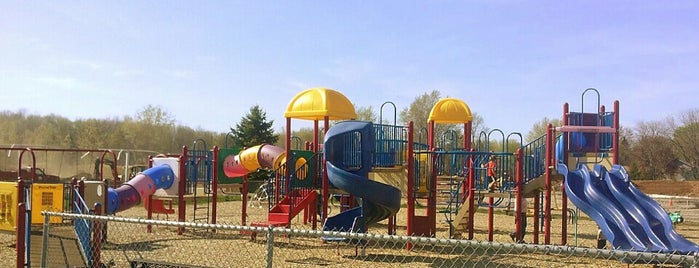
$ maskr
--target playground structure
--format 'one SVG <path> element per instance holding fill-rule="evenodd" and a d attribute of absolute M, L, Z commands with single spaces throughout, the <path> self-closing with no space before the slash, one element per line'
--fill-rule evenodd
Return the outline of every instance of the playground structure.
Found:
<path fill-rule="evenodd" d="M 687 253 L 699 251 L 699 247 L 677 233 L 674 228 L 672 219 L 660 205 L 633 185 L 624 167 L 619 165 L 618 156 L 619 133 L 618 100 L 614 104 L 614 112 L 605 112 L 605 107 L 599 105 L 600 95 L 596 89 L 587 89 L 581 94 L 584 103 L 586 93 L 596 93 L 598 111 L 594 113 L 569 113 L 567 103 L 564 107 L 564 125 L 557 128 L 549 127 L 549 132 L 559 131 L 564 133 L 556 144 L 555 154 L 557 161 L 557 172 L 564 176 L 563 191 L 572 203 L 595 221 L 604 235 L 611 243 L 613 248 L 625 250 L 673 253 Z"/>
<path fill-rule="evenodd" d="M 137 174 L 120 186 L 109 187 L 102 207 L 72 207 L 75 212 L 115 214 L 142 203 L 146 204 L 149 220 L 153 213 L 177 214 L 177 221 L 186 222 L 186 202 L 194 203 L 194 222 L 216 223 L 218 194 L 232 194 L 223 189 L 239 188 L 243 203 L 241 217 L 242 225 L 246 225 L 247 174 L 261 168 L 271 170 L 267 220 L 251 222 L 250 227 L 291 226 L 292 220 L 303 212 L 303 224 L 311 223 L 313 230 L 320 221 L 324 230 L 366 232 L 372 224 L 388 219 L 388 233 L 396 234 L 395 216 L 405 201 L 407 213 L 406 230 L 408 235 L 437 237 L 437 216 L 443 216 L 442 222 L 449 226 L 448 237 L 474 238 L 476 228 L 487 228 L 488 240 L 493 241 L 493 216 L 495 209 L 522 211 L 521 207 L 512 207 L 515 200 L 532 199 L 533 221 L 532 243 L 538 244 L 542 230 L 545 244 L 551 244 L 552 192 L 561 183 L 561 244 L 567 245 L 568 198 L 597 222 L 615 247 L 632 250 L 642 250 L 644 245 L 653 242 L 652 250 L 667 250 L 696 251 L 699 247 L 673 233 L 672 224 L 668 228 L 658 207 L 642 205 L 646 212 L 636 215 L 629 212 L 638 207 L 609 208 L 607 214 L 653 220 L 664 228 L 661 232 L 639 222 L 630 228 L 640 228 L 646 231 L 646 239 L 636 243 L 630 237 L 622 238 L 609 216 L 583 208 L 588 197 L 576 191 L 589 184 L 590 178 L 601 180 L 603 173 L 628 183 L 628 178 L 618 167 L 618 121 L 619 102 L 615 100 L 613 112 L 607 112 L 600 102 L 599 91 L 586 89 L 582 95 L 584 108 L 585 93 L 597 92 L 597 112 L 569 112 L 568 103 L 564 104 L 563 125 L 556 127 L 549 125 L 546 134 L 526 144 L 519 133 L 505 134 L 497 129 L 475 135 L 472 131 L 473 116 L 467 104 L 459 99 L 447 98 L 439 100 L 430 113 L 426 130 L 414 131 L 413 122 L 401 127 L 395 123 L 395 105 L 393 125 L 358 121 L 352 103 L 340 92 L 325 88 L 312 88 L 297 94 L 289 104 L 285 113 L 286 123 L 285 148 L 264 144 L 244 149 L 215 146 L 210 150 L 202 140 L 195 141 L 191 149 L 184 145 L 181 153 L 150 158 L 149 168 Z M 306 150 L 292 149 L 291 119 L 312 120 L 314 137 L 305 146 Z M 497 159 L 498 181 L 490 181 L 486 173 L 486 163 L 493 158 Z M 482 207 L 487 209 L 488 223 L 486 227 L 474 226 L 476 211 Z M 456 124 L 464 130 L 435 133 L 436 124 Z M 519 226 L 523 221 L 521 213 L 515 213 L 517 238 L 524 237 Z M 328 207 L 332 200 L 339 200 L 340 211 L 331 216 Z M 164 203 L 177 199 L 177 209 L 165 208 Z M 611 204 L 629 204 L 608 198 L 599 200 Z M 86 197 L 82 187 L 76 196 Z M 500 185 L 495 190 L 488 186 L 494 183 Z M 337 241 L 331 237 L 325 237 L 324 241 Z M 605 173 L 600 165 L 613 171 Z M 11 203 L 20 202 L 21 198 L 14 198 Z M 90 203 L 74 199 L 73 203 Z M 178 234 L 182 234 L 185 228 L 178 228 Z M 330 120 L 339 121 L 330 127 Z M 383 105 L 380 118 L 383 123 Z M 100 165 L 105 163 L 103 154 Z M 657 238 L 648 238 L 651 233 Z"/>
<path fill-rule="evenodd" d="M 71 200 L 66 196 L 69 183 L 61 182 L 56 175 L 45 175 L 43 170 L 37 167 L 37 153 L 57 152 L 61 153 L 68 152 L 87 154 L 92 153 L 100 153 L 100 163 L 104 163 L 111 158 L 116 160 L 116 155 L 111 150 L 91 149 L 62 149 L 39 147 L 34 148 L 28 147 L 12 147 L 0 147 L 1 151 L 7 151 L 9 156 L 12 152 L 17 152 L 17 166 L 16 171 L 4 173 L 14 173 L 13 179 L 4 179 L 0 184 L 0 199 L 3 203 L 0 207 L 0 230 L 14 230 L 16 226 L 15 221 L 17 216 L 16 205 L 20 203 L 35 204 L 35 207 L 28 207 L 27 211 L 32 212 L 28 215 L 27 222 L 40 225 L 43 221 L 40 216 L 41 210 L 62 211 L 67 208 L 66 200 Z M 104 180 L 106 175 L 111 175 L 111 181 L 117 182 L 112 178 L 117 178 L 116 170 L 112 169 L 112 174 L 106 174 L 103 165 L 96 165 L 98 171 L 95 180 Z M 23 180 L 24 187 L 18 187 L 18 180 Z M 29 157 L 29 163 L 25 162 L 25 156 Z M 24 201 L 21 196 L 26 196 L 28 201 Z M 42 175 L 52 179 L 41 179 Z M 29 202 L 36 199 L 38 202 Z"/>

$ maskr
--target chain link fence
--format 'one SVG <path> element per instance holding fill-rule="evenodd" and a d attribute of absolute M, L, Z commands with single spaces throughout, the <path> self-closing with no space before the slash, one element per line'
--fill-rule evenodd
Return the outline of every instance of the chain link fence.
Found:
<path fill-rule="evenodd" d="M 686 267 L 697 267 L 699 260 L 693 255 L 622 251 L 563 246 L 506 243 L 405 236 L 320 231 L 307 229 L 263 228 L 234 225 L 191 223 L 50 212 L 44 212 L 46 222 L 42 231 L 41 252 L 32 252 L 42 257 L 33 261 L 33 266 L 42 267 L 90 266 L 101 267 L 307 267 L 311 266 L 376 267 L 501 267 L 584 267 L 617 266 L 633 263 L 635 267 L 666 265 Z M 50 224 L 52 217 L 57 217 L 75 224 Z M 84 231 L 92 231 L 91 241 L 83 242 Z"/>

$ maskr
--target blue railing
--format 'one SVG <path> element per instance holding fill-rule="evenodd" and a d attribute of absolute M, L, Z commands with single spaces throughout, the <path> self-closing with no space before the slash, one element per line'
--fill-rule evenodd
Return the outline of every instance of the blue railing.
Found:
<path fill-rule="evenodd" d="M 546 170 L 546 164 L 545 160 L 546 154 L 546 134 L 521 147 L 522 148 L 523 158 L 524 164 L 523 162 L 524 184 L 533 179 L 543 175 Z"/>
<path fill-rule="evenodd" d="M 91 220 L 86 219 L 76 218 L 73 222 L 76 235 L 77 236 L 80 248 L 83 254 L 83 257 L 88 265 L 89 268 L 93 262 L 92 257 L 92 227 L 93 225 Z M 72 201 L 73 205 L 73 213 L 87 215 L 92 214 L 91 210 L 82 197 L 77 187 L 73 187 L 73 199 Z"/>
<path fill-rule="evenodd" d="M 389 167 L 406 164 L 407 159 L 407 128 L 403 126 L 374 124 L 375 146 L 375 151 L 373 165 L 379 167 Z"/>

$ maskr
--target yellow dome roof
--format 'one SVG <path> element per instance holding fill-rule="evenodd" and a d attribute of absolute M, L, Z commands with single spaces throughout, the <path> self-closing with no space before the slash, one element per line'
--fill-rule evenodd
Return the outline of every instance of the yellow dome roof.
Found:
<path fill-rule="evenodd" d="M 323 120 L 326 115 L 331 120 L 343 120 L 356 119 L 357 117 L 353 104 L 341 93 L 332 89 L 324 88 L 310 88 L 296 95 L 288 105 L 285 113 L 285 117 L 290 118 L 310 120 Z"/>
<path fill-rule="evenodd" d="M 433 107 L 429 115 L 428 121 L 433 121 L 436 123 L 467 123 L 472 121 L 473 117 L 470 109 L 466 103 L 458 99 L 454 98 L 443 98 L 438 101 Z"/>

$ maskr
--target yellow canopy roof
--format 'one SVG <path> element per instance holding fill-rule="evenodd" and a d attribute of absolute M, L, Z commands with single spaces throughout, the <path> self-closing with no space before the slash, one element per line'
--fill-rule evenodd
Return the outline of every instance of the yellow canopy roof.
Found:
<path fill-rule="evenodd" d="M 288 105 L 285 113 L 285 117 L 290 118 L 309 120 L 323 120 L 326 116 L 331 120 L 343 120 L 356 119 L 357 117 L 353 104 L 341 93 L 332 89 L 324 88 L 310 88 L 296 95 Z"/>
<path fill-rule="evenodd" d="M 433 121 L 436 123 L 467 123 L 472 121 L 473 117 L 470 109 L 466 103 L 458 99 L 454 98 L 443 98 L 438 101 L 433 107 L 429 115 L 428 121 Z"/>

